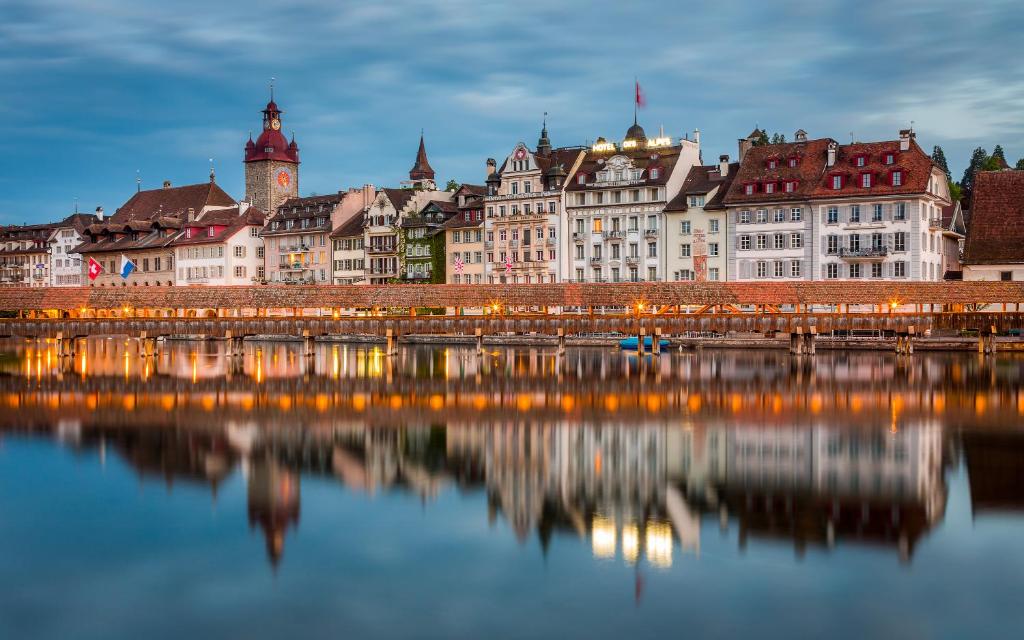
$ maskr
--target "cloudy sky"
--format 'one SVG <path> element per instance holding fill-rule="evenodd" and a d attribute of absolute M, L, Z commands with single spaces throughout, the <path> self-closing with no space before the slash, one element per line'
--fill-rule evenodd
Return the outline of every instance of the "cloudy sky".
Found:
<path fill-rule="evenodd" d="M 75 207 L 116 209 L 134 190 L 137 171 L 146 187 L 204 181 L 213 157 L 220 185 L 237 198 L 243 195 L 241 152 L 249 130 L 258 130 L 272 75 L 287 132 L 294 130 L 301 150 L 300 191 L 323 193 L 366 183 L 396 186 L 410 168 L 421 127 L 439 181 L 482 182 L 486 157 L 503 157 L 517 141 L 535 142 L 545 110 L 555 145 L 582 144 L 599 136 L 621 138 L 632 119 L 632 78 L 639 77 L 649 103 L 639 116 L 647 131 L 679 136 L 700 128 L 705 162 L 735 151 L 736 140 L 757 125 L 791 136 L 797 128 L 843 141 L 889 139 L 913 121 L 921 146 L 943 145 L 957 178 L 974 147 L 1002 144 L 1011 163 L 1024 154 L 1024 66 L 1019 63 L 1024 17 L 1018 0 L 862 2 L 687 2 L 532 0 L 499 3 L 478 0 L 292 1 L 5 0 L 0 30 L 0 114 L 6 127 L 0 186 L 0 223 L 38 222 L 62 217 Z"/>

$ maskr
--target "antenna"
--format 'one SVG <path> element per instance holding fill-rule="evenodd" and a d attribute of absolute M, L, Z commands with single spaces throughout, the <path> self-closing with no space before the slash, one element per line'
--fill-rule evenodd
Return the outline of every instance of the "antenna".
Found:
<path fill-rule="evenodd" d="M 136 180 L 137 184 L 137 192 L 141 192 L 141 178 L 140 171 L 138 168 L 136 172 L 137 174 Z"/>
<path fill-rule="evenodd" d="M 74 210 L 75 214 L 79 214 L 78 207 L 78 203 L 79 199 L 76 195 L 76 197 L 74 197 Z"/>
<path fill-rule="evenodd" d="M 853 131 L 849 132 L 849 134 L 851 139 L 851 143 L 852 145 L 855 141 L 855 136 Z"/>
<path fill-rule="evenodd" d="M 215 177 L 214 160 L 213 158 L 209 158 L 210 169 L 209 178 L 210 176 L 210 181 L 211 183 L 215 182 Z"/>
<path fill-rule="evenodd" d="M 274 99 L 274 84 L 276 79 L 275 77 L 271 77 L 269 86 L 270 92 L 270 100 L 273 101 Z"/>

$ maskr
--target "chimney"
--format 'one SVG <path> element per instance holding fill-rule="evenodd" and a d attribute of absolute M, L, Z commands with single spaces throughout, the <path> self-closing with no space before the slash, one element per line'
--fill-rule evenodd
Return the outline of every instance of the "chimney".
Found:
<path fill-rule="evenodd" d="M 171 188 L 172 184 L 171 181 L 167 180 L 166 179 L 163 183 L 163 188 L 166 189 L 167 189 Z"/>
<path fill-rule="evenodd" d="M 827 155 L 827 167 L 831 167 L 835 166 L 838 144 L 835 140 L 829 142 L 828 146 Z"/>
<path fill-rule="evenodd" d="M 719 161 L 719 170 L 720 176 L 724 178 L 728 175 L 729 167 L 729 156 L 726 154 L 720 156 Z"/>
<path fill-rule="evenodd" d="M 802 129 L 798 129 L 794 135 L 794 140 L 797 142 L 807 142 L 807 132 Z"/>
<path fill-rule="evenodd" d="M 910 141 L 916 138 L 916 136 L 912 129 L 904 129 L 899 132 L 899 145 L 900 151 L 908 151 L 910 148 Z"/>
<path fill-rule="evenodd" d="M 738 139 L 739 160 L 741 164 L 744 159 L 746 154 L 753 146 L 753 141 L 749 138 Z"/>
<path fill-rule="evenodd" d="M 699 147 L 700 141 L 700 130 L 695 128 L 694 133 L 694 141 Z"/>
<path fill-rule="evenodd" d="M 488 177 L 492 175 L 496 172 L 496 160 L 492 158 L 488 158 L 486 161 L 486 174 Z"/>
<path fill-rule="evenodd" d="M 102 206 L 98 206 L 95 211 L 96 216 L 99 221 L 103 221 L 104 219 L 104 211 Z"/>
<path fill-rule="evenodd" d="M 187 217 L 187 221 L 190 222 L 194 222 L 196 218 L 196 216 L 195 209 L 190 207 L 189 209 L 188 207 Z M 170 183 L 164 183 L 166 184 L 164 185 L 168 184 Z M 167 188 L 166 185 L 165 188 Z"/>
<path fill-rule="evenodd" d="M 371 184 L 364 184 L 362 188 L 362 203 L 364 209 L 369 207 L 373 202 L 375 198 L 375 187 Z"/>
<path fill-rule="evenodd" d="M 251 206 L 251 202 L 244 200 L 239 202 L 238 207 L 240 216 L 244 215 Z"/>

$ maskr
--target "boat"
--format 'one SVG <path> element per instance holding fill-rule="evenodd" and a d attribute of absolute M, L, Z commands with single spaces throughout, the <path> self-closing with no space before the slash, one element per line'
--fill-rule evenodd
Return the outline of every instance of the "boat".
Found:
<path fill-rule="evenodd" d="M 638 349 L 639 339 L 638 337 L 630 337 L 620 341 L 619 345 L 622 350 L 628 350 L 635 351 Z M 652 350 L 653 346 L 653 336 L 648 336 L 644 338 L 643 348 L 646 352 Z M 669 341 L 665 339 L 661 339 L 659 342 L 659 346 L 662 351 L 669 346 Z"/>

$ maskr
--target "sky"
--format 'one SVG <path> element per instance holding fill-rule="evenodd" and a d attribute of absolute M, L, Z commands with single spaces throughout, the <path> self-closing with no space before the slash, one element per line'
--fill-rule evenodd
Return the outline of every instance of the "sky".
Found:
<path fill-rule="evenodd" d="M 941 145 L 958 180 L 974 148 L 1002 145 L 1011 166 L 1024 152 L 1024 67 L 1019 61 L 1024 15 L 1017 0 L 858 2 L 808 0 L 793 2 L 691 2 L 535 0 L 499 3 L 478 0 L 294 1 L 5 0 L 0 30 L 0 115 L 7 129 L 0 167 L 0 224 L 45 222 L 102 205 L 110 213 L 132 195 L 140 176 L 143 188 L 207 181 L 212 157 L 219 185 L 236 198 L 244 196 L 242 153 L 249 131 L 258 134 L 272 76 L 285 132 L 294 131 L 300 150 L 300 194 L 327 193 L 366 183 L 397 187 L 412 165 L 421 128 L 438 181 L 483 182 L 487 157 L 504 158 L 519 140 L 535 145 L 545 111 L 554 145 L 582 145 L 600 136 L 618 141 L 632 122 L 634 78 L 638 78 L 648 101 L 639 118 L 646 131 L 679 137 L 700 129 L 704 162 L 713 164 L 723 152 L 736 157 L 736 141 L 757 126 L 791 137 L 796 129 L 842 142 L 892 139 L 912 122 L 922 148 Z"/>

